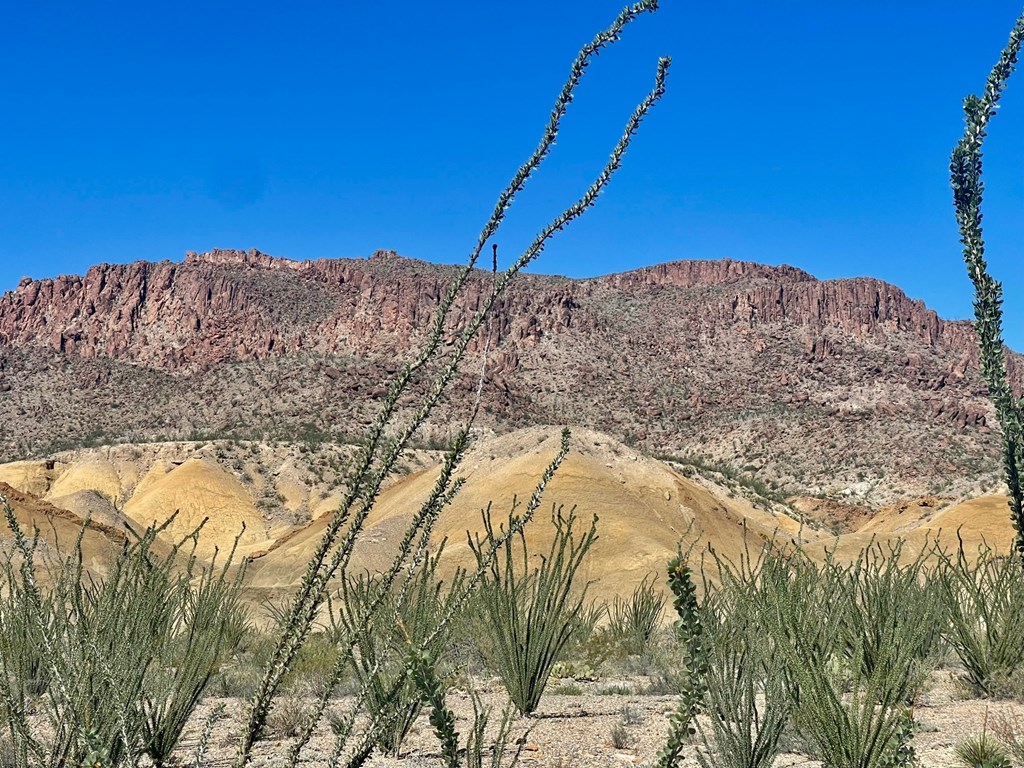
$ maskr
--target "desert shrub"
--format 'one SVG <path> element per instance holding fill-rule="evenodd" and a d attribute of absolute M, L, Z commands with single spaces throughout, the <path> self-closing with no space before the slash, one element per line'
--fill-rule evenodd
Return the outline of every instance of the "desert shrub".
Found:
<path fill-rule="evenodd" d="M 707 768 L 769 768 L 780 750 L 780 741 L 793 709 L 783 658 L 771 638 L 766 635 L 764 623 L 749 592 L 757 586 L 735 579 L 727 582 L 715 600 L 711 600 L 706 608 L 710 626 L 703 706 L 708 715 L 707 722 L 699 722 L 698 729 L 708 752 L 698 754 L 699 763 Z"/>
<path fill-rule="evenodd" d="M 861 667 L 856 673 L 863 679 L 871 679 L 880 664 L 889 663 L 896 646 L 899 657 L 908 659 L 904 679 L 890 681 L 897 686 L 896 695 L 908 703 L 914 700 L 937 662 L 939 641 L 944 627 L 938 583 L 925 571 L 929 550 L 924 550 L 910 562 L 902 562 L 902 545 L 887 548 L 877 545 L 864 551 L 851 568 L 842 574 L 843 583 L 849 597 L 840 604 L 846 610 L 840 626 L 844 654 L 850 664 L 857 660 Z"/>
<path fill-rule="evenodd" d="M 1019 669 L 1007 675 L 997 675 L 992 678 L 989 683 L 989 688 L 991 692 L 991 696 L 996 699 L 1002 699 L 1013 700 L 1019 702 L 1024 702 L 1024 670 Z"/>
<path fill-rule="evenodd" d="M 743 637 L 735 637 L 731 643 L 722 637 L 714 644 L 709 660 L 705 704 L 709 717 L 699 728 L 705 744 L 714 756 L 710 758 L 702 752 L 699 756 L 701 765 L 719 768 L 762 768 L 772 765 L 780 749 L 780 740 L 791 715 L 792 702 L 785 684 L 784 675 L 775 658 L 767 656 L 749 629 L 745 629 Z"/>
<path fill-rule="evenodd" d="M 611 634 L 627 654 L 640 656 L 647 652 L 661 624 L 666 600 L 664 595 L 655 588 L 656 576 L 653 580 L 646 576 L 627 600 L 617 595 L 608 608 L 609 627 Z"/>
<path fill-rule="evenodd" d="M 787 642 L 777 645 L 786 658 L 797 727 L 814 746 L 819 758 L 834 768 L 872 768 L 910 763 L 914 754 L 910 746 L 913 724 L 909 703 L 931 626 L 927 603 L 904 605 L 902 611 L 891 609 L 911 580 L 894 556 L 876 558 L 866 552 L 858 564 L 846 569 L 828 560 L 820 567 L 800 560 L 793 581 L 804 585 L 794 591 L 780 590 L 779 597 L 797 603 L 779 613 L 792 617 Z M 822 606 L 828 606 L 828 620 L 822 614 Z"/>
<path fill-rule="evenodd" d="M 958 764 L 964 768 L 1011 768 L 1010 756 L 1005 746 L 984 731 L 980 735 L 967 737 L 956 744 L 954 754 Z"/>
<path fill-rule="evenodd" d="M 809 664 L 817 668 L 827 667 L 843 653 L 840 647 L 843 613 L 842 604 L 845 599 L 840 567 L 830 560 L 822 564 L 815 563 L 798 551 L 788 552 L 767 548 L 755 562 L 726 579 L 729 590 L 738 593 L 730 599 L 749 603 L 742 609 L 753 613 L 762 627 L 770 651 L 784 662 L 783 670 L 794 706 L 799 706 L 802 701 L 800 666 Z M 827 612 L 822 612 L 821 606 L 830 606 Z"/>
<path fill-rule="evenodd" d="M 628 657 L 621 665 L 626 673 L 640 676 L 645 679 L 640 689 L 646 695 L 663 695 L 678 694 L 682 688 L 687 672 L 679 663 L 683 653 L 679 638 L 674 627 L 660 630 L 645 655 L 638 657 Z"/>
<path fill-rule="evenodd" d="M 209 690 L 214 695 L 224 698 L 230 698 L 247 699 L 255 693 L 263 668 L 251 658 L 245 655 L 236 655 L 233 659 L 222 665 L 211 682 Z"/>
<path fill-rule="evenodd" d="M 563 651 L 561 660 L 554 664 L 551 671 L 552 677 L 591 681 L 600 679 L 609 663 L 622 659 L 622 645 L 608 627 L 594 627 L 593 625 L 605 611 L 604 605 L 591 604 L 585 611 L 578 631 Z M 485 639 L 480 645 L 487 644 Z"/>
<path fill-rule="evenodd" d="M 30 702 L 45 693 L 49 686 L 51 669 L 45 662 L 41 639 L 56 629 L 48 623 L 59 619 L 55 603 L 56 597 L 51 589 L 39 594 L 40 607 L 37 615 L 23 610 L 23 596 L 16 590 L 7 590 L 0 594 L 0 652 L 2 656 L 5 681 L 4 693 L 13 697 L 14 701 L 0 706 L 0 714 L 20 708 L 17 702 Z M 16 560 L 9 553 L 3 563 L 4 584 L 10 585 L 19 582 Z"/>
<path fill-rule="evenodd" d="M 502 710 L 496 733 L 488 740 L 486 733 L 492 717 L 492 710 L 481 703 L 479 696 L 474 693 L 472 697 L 473 713 L 473 721 L 471 729 L 467 735 L 464 755 L 466 768 L 512 768 L 518 763 L 532 727 L 515 740 L 515 749 L 510 752 L 511 740 L 511 729 L 515 715 L 514 707 L 509 706 Z"/>
<path fill-rule="evenodd" d="M 312 633 L 308 641 L 297 654 L 295 662 L 285 679 L 283 688 L 291 693 L 302 693 L 318 695 L 325 693 L 336 695 L 341 691 L 350 690 L 358 682 L 352 677 L 347 677 L 340 681 L 332 681 L 332 675 L 339 658 L 339 651 L 333 633 L 329 631 L 318 631 Z"/>
<path fill-rule="evenodd" d="M 332 635 L 336 638 L 351 636 L 356 638 L 355 652 L 348 657 L 352 672 L 366 694 L 368 707 L 378 722 L 378 746 L 389 754 L 396 755 L 422 707 L 421 691 L 410 673 L 408 656 L 411 647 L 430 659 L 430 670 L 423 672 L 439 679 L 448 678 L 447 655 L 457 623 L 451 619 L 451 608 L 462 587 L 460 575 L 448 586 L 435 576 L 441 554 L 440 550 L 415 569 L 404 590 L 394 588 L 386 589 L 379 578 L 366 574 L 348 577 L 342 583 L 336 611 L 331 611 Z M 382 608 L 375 612 L 370 609 L 378 600 Z"/>
<path fill-rule="evenodd" d="M 183 730 L 222 661 L 240 641 L 246 630 L 248 619 L 246 610 L 240 601 L 238 579 L 228 581 L 223 572 L 217 576 L 211 567 L 203 571 L 198 580 L 188 585 L 179 581 L 178 586 L 184 593 L 171 619 L 169 629 L 141 694 L 141 702 L 144 716 L 142 723 L 147 753 L 156 766 L 163 765 L 180 740 Z"/>
<path fill-rule="evenodd" d="M 1024 765 L 1024 721 L 1019 714 L 1009 712 L 1004 712 L 992 718 L 992 733 L 1006 749 L 1015 765 Z"/>
<path fill-rule="evenodd" d="M 209 690 L 215 695 L 226 698 L 248 699 L 255 691 L 264 668 L 270 658 L 275 643 L 275 639 L 272 634 L 251 623 L 245 628 L 230 654 L 220 666 L 211 681 Z"/>
<path fill-rule="evenodd" d="M 981 552 L 975 564 L 969 563 L 961 547 L 956 557 L 947 559 L 937 573 L 946 617 L 946 640 L 956 653 L 964 669 L 965 682 L 974 692 L 993 696 L 1000 683 L 1009 680 L 1024 663 L 1024 572 L 1016 558 L 997 556 L 989 550 Z"/>
<path fill-rule="evenodd" d="M 83 764 L 88 758 L 113 767 L 135 761 L 145 753 L 159 765 L 179 741 L 183 727 L 229 646 L 239 638 L 246 619 L 238 600 L 239 578 L 228 576 L 229 567 L 200 569 L 195 559 L 176 548 L 164 555 L 153 548 L 159 528 L 150 528 L 139 538 L 127 541 L 120 552 L 107 563 L 104 576 L 87 573 L 81 538 L 68 553 L 57 553 L 42 564 L 37 538 L 27 538 L 5 498 L 0 503 L 14 537 L 15 549 L 0 572 L 0 624 L 22 630 L 0 639 L 0 692 L 18 765 Z M 35 702 L 46 726 L 33 730 L 22 697 L 38 680 L 39 668 L 45 669 L 49 692 Z M 38 658 L 29 663 L 25 643 L 34 644 Z M 36 579 L 45 574 L 45 585 Z"/>
<path fill-rule="evenodd" d="M 564 516 L 560 508 L 551 515 L 555 531 L 548 554 L 540 557 L 538 565 L 532 565 L 525 535 L 522 530 L 500 547 L 499 556 L 486 565 L 485 556 L 504 537 L 505 527 L 496 532 L 487 511 L 483 516 L 484 535 L 470 538 L 470 545 L 482 570 L 477 602 L 487 634 L 481 641 L 483 654 L 504 684 L 512 701 L 522 714 L 531 714 L 536 710 L 555 664 L 574 637 L 593 629 L 585 599 L 586 587 L 579 589 L 574 577 L 596 537 L 596 516 L 587 531 L 580 536 L 574 529 L 578 519 L 574 509 Z"/>
<path fill-rule="evenodd" d="M 284 739 L 293 738 L 299 734 L 306 717 L 306 705 L 300 697 L 294 696 L 284 696 L 277 699 L 268 719 L 268 731 L 274 737 Z"/>
<path fill-rule="evenodd" d="M 681 551 L 668 565 L 668 584 L 673 596 L 673 606 L 678 618 L 673 625 L 680 647 L 678 687 L 679 701 L 670 718 L 669 729 L 665 744 L 658 754 L 658 768 L 671 768 L 677 764 L 686 743 L 696 732 L 694 721 L 702 708 L 706 685 L 707 660 L 706 619 L 699 603 L 691 569 Z"/>
<path fill-rule="evenodd" d="M 923 581 L 921 561 L 900 565 L 899 550 L 866 552 L 856 564 L 846 567 L 829 558 L 815 563 L 799 551 L 787 552 L 768 547 L 755 558 L 745 555 L 737 567 L 717 560 L 721 586 L 708 589 L 703 606 L 697 603 L 692 579 L 677 579 L 676 602 L 686 620 L 679 629 L 691 628 L 683 646 L 691 648 L 682 666 L 690 680 L 661 758 L 661 766 L 677 765 L 686 736 L 693 733 L 696 712 L 705 708 L 709 717 L 698 725 L 707 749 L 697 757 L 705 765 L 766 766 L 774 761 L 792 720 L 798 733 L 828 766 L 866 768 L 908 764 L 914 758 L 910 742 L 913 725 L 909 705 L 930 662 L 936 629 L 931 615 L 937 602 Z"/>
<path fill-rule="evenodd" d="M 626 727 L 625 723 L 621 719 L 612 724 L 610 731 L 610 742 L 613 747 L 620 750 L 628 749 L 633 744 L 633 738 Z"/>
<path fill-rule="evenodd" d="M 204 724 L 196 745 L 193 758 L 193 765 L 197 768 L 203 768 L 206 764 L 206 758 L 212 739 L 214 729 L 219 722 L 225 718 L 226 707 L 224 703 L 218 703 L 204 720 Z"/>
<path fill-rule="evenodd" d="M 228 698 L 249 699 L 255 692 L 266 665 L 271 657 L 276 640 L 271 631 L 249 626 L 241 637 L 229 658 L 225 659 L 211 681 L 209 690 L 219 696 Z M 308 640 L 297 654 L 294 663 L 283 681 L 282 690 L 290 695 L 303 696 L 318 695 L 331 685 L 330 696 L 352 691 L 351 675 L 332 683 L 331 677 L 339 656 L 337 645 L 330 633 L 321 630 L 312 632 Z"/>

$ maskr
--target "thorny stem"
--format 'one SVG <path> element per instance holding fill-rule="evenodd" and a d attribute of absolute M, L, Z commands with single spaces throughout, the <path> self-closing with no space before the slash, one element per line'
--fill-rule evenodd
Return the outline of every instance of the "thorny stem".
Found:
<path fill-rule="evenodd" d="M 445 337 L 445 326 L 456 300 L 467 283 L 484 244 L 494 235 L 518 192 L 550 151 L 563 117 L 588 64 L 601 49 L 618 39 L 625 25 L 644 12 L 657 10 L 657 0 L 644 0 L 624 9 L 609 28 L 602 32 L 581 50 L 556 101 L 540 144 L 502 192 L 468 262 L 454 280 L 439 307 L 428 340 L 418 357 L 398 374 L 367 437 L 367 446 L 353 475 L 346 497 L 328 524 L 324 534 L 309 563 L 285 621 L 283 631 L 252 702 L 235 765 L 240 767 L 248 763 L 253 745 L 265 723 L 273 699 L 284 676 L 309 633 L 333 576 L 344 568 L 383 483 L 414 433 L 419 429 L 454 378 L 473 338 L 510 281 L 542 251 L 548 239 L 589 208 L 620 166 L 623 155 L 644 116 L 664 93 L 664 83 L 670 61 L 667 57 L 659 60 L 655 87 L 634 111 L 607 164 L 584 195 L 540 232 L 531 245 L 496 282 L 483 305 L 463 331 L 443 370 L 438 375 L 411 421 L 389 448 L 382 451 L 383 436 L 393 420 L 402 394 L 407 390 L 416 373 L 435 357 Z"/>
<path fill-rule="evenodd" d="M 984 190 L 982 178 L 982 148 L 988 124 L 996 112 L 1001 94 L 1016 65 L 1024 36 L 1024 12 L 1017 20 L 999 60 L 990 72 L 982 95 L 970 95 L 964 101 L 966 131 L 952 153 L 950 167 L 951 179 L 964 259 L 975 290 L 975 325 L 980 351 L 980 367 L 1002 428 L 1005 479 L 1009 490 L 1011 518 L 1016 532 L 1014 547 L 1019 557 L 1024 561 L 1024 490 L 1021 478 L 1024 462 L 1022 447 L 1022 404 L 1015 396 L 1008 380 L 1002 330 L 1002 285 L 989 274 L 985 256 L 981 207 Z"/>

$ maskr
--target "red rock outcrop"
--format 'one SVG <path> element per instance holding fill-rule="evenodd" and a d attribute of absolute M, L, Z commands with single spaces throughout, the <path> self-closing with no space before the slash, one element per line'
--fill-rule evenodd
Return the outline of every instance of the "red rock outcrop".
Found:
<path fill-rule="evenodd" d="M 76 356 L 125 359 L 166 370 L 207 368 L 229 360 L 261 359 L 304 351 L 327 353 L 364 352 L 386 340 L 404 350 L 427 327 L 454 270 L 377 251 L 369 260 L 351 259 L 299 261 L 269 256 L 258 251 L 215 250 L 199 254 L 190 251 L 182 265 L 166 261 L 94 266 L 83 277 L 63 276 L 50 280 L 26 281 L 0 298 L 0 345 L 44 347 Z M 798 269 L 724 260 L 674 262 L 591 280 L 574 280 L 526 275 L 503 301 L 494 317 L 493 332 L 513 343 L 535 344 L 545 334 L 594 329 L 597 320 L 583 309 L 579 300 L 610 289 L 634 294 L 663 287 L 690 288 L 733 286 L 703 299 L 704 324 L 712 327 L 735 321 L 751 325 L 785 323 L 816 329 L 832 328 L 859 339 L 881 332 L 911 333 L 929 346 L 944 345 L 975 366 L 978 357 L 970 325 L 945 322 L 923 304 L 884 282 L 867 278 L 821 281 Z M 491 284 L 485 272 L 474 275 L 459 305 L 458 327 L 481 307 Z"/>
<path fill-rule="evenodd" d="M 692 440 L 706 441 L 709 453 L 742 463 L 751 457 L 783 479 L 828 467 L 815 447 L 825 430 L 843 455 L 848 477 L 879 470 L 894 483 L 913 475 L 939 483 L 950 462 L 931 455 L 957 445 L 954 466 L 975 467 L 992 452 L 987 435 L 995 423 L 978 375 L 974 332 L 966 321 L 948 322 L 892 285 L 868 278 L 821 281 L 798 269 L 724 260 L 674 262 L 584 281 L 525 273 L 502 298 L 472 350 L 479 355 L 488 340 L 486 411 L 495 429 L 543 420 L 581 423 L 647 443 L 653 449 L 676 449 Z M 457 270 L 378 251 L 369 258 L 292 261 L 255 251 L 215 250 L 188 254 L 184 261 L 94 266 L 85 275 L 24 282 L 0 299 L 0 418 L 11 426 L 4 450 L 9 457 L 51 435 L 74 436 L 146 429 L 150 423 L 175 434 L 215 429 L 273 430 L 341 420 L 357 429 L 397 365 L 420 344 Z M 458 334 L 487 301 L 493 277 L 477 270 L 458 300 L 448 332 Z M 1024 371 L 1018 356 L 1010 354 L 1009 367 L 1018 388 Z M 73 427 L 58 420 L 61 411 L 74 411 Z M 54 389 L 52 399 L 37 397 L 39 389 Z M 475 390 L 471 375 L 459 386 Z"/>
<path fill-rule="evenodd" d="M 256 360 L 302 352 L 362 354 L 386 345 L 404 351 L 426 330 L 454 271 L 380 251 L 368 260 L 324 260 L 299 262 L 250 251 L 215 250 L 204 254 L 189 253 L 182 264 L 138 262 L 127 265 L 100 264 L 84 275 L 26 282 L 0 298 L 0 345 L 10 347 L 41 347 L 80 357 L 121 359 L 168 371 L 206 369 L 228 361 Z M 518 290 L 502 301 L 492 323 L 492 332 L 515 343 L 535 344 L 542 335 L 581 327 L 570 285 L 559 284 L 536 295 Z M 483 273 L 473 276 L 457 307 L 456 331 L 482 307 L 492 283 Z"/>

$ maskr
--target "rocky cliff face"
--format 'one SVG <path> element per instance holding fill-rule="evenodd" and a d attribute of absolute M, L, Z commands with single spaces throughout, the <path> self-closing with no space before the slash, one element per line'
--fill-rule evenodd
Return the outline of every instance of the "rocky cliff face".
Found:
<path fill-rule="evenodd" d="M 695 451 L 735 463 L 778 483 L 833 491 L 866 483 L 879 497 L 927 489 L 966 477 L 978 479 L 990 469 L 993 423 L 978 376 L 974 335 L 968 323 L 946 321 L 895 287 L 873 279 L 819 281 L 799 269 L 726 261 L 681 261 L 584 281 L 524 274 L 505 297 L 490 323 L 486 421 L 496 431 L 539 421 L 579 423 L 622 435 L 661 452 Z M 172 438 L 203 431 L 233 434 L 358 431 L 398 362 L 417 348 L 456 270 L 379 251 L 369 258 L 296 262 L 252 251 L 216 250 L 172 262 L 93 266 L 85 275 L 25 282 L 0 298 L 0 433 L 0 459 L 60 443 L 151 435 Z M 492 284 L 489 273 L 474 273 L 452 319 L 455 331 L 481 306 Z M 459 410 L 454 402 L 431 428 L 441 436 Z M 1023 372 L 1015 356 L 1010 363 L 1017 382 Z"/>
<path fill-rule="evenodd" d="M 189 253 L 182 265 L 168 262 L 94 266 L 83 276 L 64 276 L 51 280 L 23 281 L 17 289 L 0 297 L 0 345 L 45 348 L 81 357 L 124 359 L 169 371 L 207 369 L 229 360 L 256 360 L 303 351 L 326 353 L 361 351 L 379 345 L 381 334 L 405 349 L 428 324 L 455 270 L 379 251 L 367 260 L 323 260 L 300 262 L 251 251 L 217 250 L 201 254 Z M 610 291 L 635 296 L 665 289 L 710 289 L 702 313 L 707 327 L 729 324 L 791 324 L 811 329 L 833 329 L 859 340 L 883 333 L 911 334 L 930 347 L 944 346 L 974 361 L 978 353 L 969 324 L 946 322 L 892 285 L 866 278 L 820 282 L 799 269 L 725 261 L 681 261 L 586 281 L 525 276 L 494 321 L 501 336 L 515 342 L 572 329 L 583 332 L 596 330 L 594 312 L 580 311 L 581 303 Z M 483 273 L 472 280 L 461 305 L 464 318 L 481 305 L 490 283 Z"/>
<path fill-rule="evenodd" d="M 377 252 L 368 260 L 323 260 L 301 263 L 256 252 L 217 250 L 202 254 L 189 253 L 183 264 L 138 262 L 128 265 L 97 265 L 82 276 L 64 276 L 53 280 L 25 281 L 15 290 L 0 297 L 0 345 L 11 348 L 48 349 L 82 358 L 104 358 L 128 361 L 168 372 L 206 370 L 229 361 L 252 361 L 306 352 L 322 354 L 360 354 L 407 349 L 429 323 L 454 270 L 401 258 L 390 252 Z M 524 341 L 543 332 L 558 332 L 572 326 L 571 290 L 569 284 L 548 289 L 538 300 L 519 293 L 494 320 L 500 335 Z M 490 287 L 489 278 L 475 276 L 458 307 L 463 321 L 478 309 Z"/>

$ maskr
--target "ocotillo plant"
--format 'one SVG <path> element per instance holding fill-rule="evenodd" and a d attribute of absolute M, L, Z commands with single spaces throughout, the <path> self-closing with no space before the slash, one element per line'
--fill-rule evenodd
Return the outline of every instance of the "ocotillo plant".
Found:
<path fill-rule="evenodd" d="M 684 745 L 696 732 L 694 720 L 702 708 L 706 690 L 707 652 L 704 623 L 691 570 L 682 552 L 668 563 L 668 583 L 673 595 L 673 606 L 679 618 L 674 622 L 674 628 L 683 648 L 683 662 L 685 674 L 677 708 L 670 717 L 669 732 L 665 743 L 658 756 L 657 768 L 675 768 L 679 763 Z"/>
<path fill-rule="evenodd" d="M 452 310 L 466 287 L 485 245 L 493 239 L 518 193 L 547 156 L 557 136 L 562 119 L 590 62 L 600 51 L 618 39 L 627 24 L 644 13 L 657 10 L 657 0 L 643 0 L 624 9 L 609 28 L 601 32 L 580 51 L 557 98 L 539 145 L 500 195 L 466 263 L 443 296 L 420 353 L 400 370 L 390 387 L 378 415 L 367 432 L 364 449 L 350 477 L 347 494 L 331 518 L 285 615 L 280 637 L 249 708 L 249 716 L 238 751 L 237 766 L 248 764 L 254 743 L 263 730 L 275 696 L 324 605 L 332 581 L 346 570 L 355 544 L 386 478 L 393 472 L 407 446 L 459 373 L 472 343 L 497 302 L 515 276 L 538 256 L 551 238 L 585 212 L 611 180 L 643 118 L 663 94 L 670 59 L 659 59 L 654 87 L 633 112 L 602 171 L 581 197 L 547 224 L 508 269 L 496 276 L 479 309 L 458 326 Z M 371 600 L 369 611 L 380 611 L 383 600 L 403 571 L 425 555 L 427 539 L 439 512 L 458 490 L 457 466 L 468 445 L 468 438 L 477 407 L 475 403 L 448 453 L 446 465 L 429 498 L 414 517 L 392 566 L 378 584 L 381 600 Z M 398 420 L 399 403 L 415 383 L 425 392 L 411 416 Z M 320 701 L 290 757 L 293 763 L 325 709 Z M 354 636 L 342 641 L 342 656 L 351 652 Z M 525 514 L 516 524 L 522 526 L 530 519 Z"/>
<path fill-rule="evenodd" d="M 596 515 L 587 531 L 581 534 L 573 529 L 577 519 L 574 507 L 565 516 L 559 508 L 552 513 L 554 535 L 547 555 L 541 555 L 538 564 L 532 565 L 526 537 L 521 527 L 518 536 L 507 538 L 498 558 L 486 563 L 485 558 L 505 532 L 505 525 L 495 530 L 488 511 L 483 515 L 484 536 L 469 537 L 469 544 L 483 575 L 478 597 L 483 625 L 489 638 L 484 654 L 493 665 L 520 714 L 529 715 L 536 710 L 547 684 L 554 664 L 559 661 L 569 643 L 583 632 L 586 625 L 586 586 L 574 590 L 578 569 L 597 536 Z M 509 528 L 515 519 L 510 517 Z"/>
<path fill-rule="evenodd" d="M 966 129 L 951 157 L 951 182 L 964 257 L 975 292 L 975 327 L 980 348 L 981 370 L 1002 427 L 1004 475 L 1009 491 L 1011 516 L 1016 532 L 1014 547 L 1019 557 L 1024 561 L 1024 490 L 1021 483 L 1021 473 L 1024 468 L 1024 447 L 1022 443 L 1022 427 L 1024 408 L 1013 392 L 1008 379 L 1002 332 L 1002 285 L 990 276 L 985 256 L 981 207 L 984 189 L 982 178 L 982 148 L 989 122 L 996 112 L 1001 94 L 1015 67 L 1024 37 L 1024 12 L 1017 20 L 999 60 L 990 72 L 983 94 L 968 96 L 964 101 Z"/>
<path fill-rule="evenodd" d="M 171 523 L 126 538 L 108 552 L 103 572 L 90 574 L 83 543 L 89 524 L 82 527 L 76 543 L 67 553 L 41 547 L 38 528 L 29 538 L 4 495 L 0 495 L 0 511 L 13 537 L 13 548 L 0 556 L 0 719 L 13 751 L 13 766 L 134 765 L 144 753 L 159 766 L 175 748 L 215 669 L 244 628 L 247 616 L 239 599 L 241 573 L 230 574 L 234 551 L 223 566 L 202 566 L 185 547 L 194 546 L 198 531 L 168 553 L 155 546 L 158 534 Z"/>

